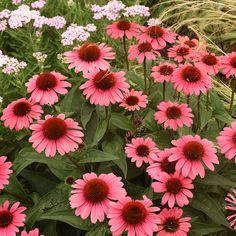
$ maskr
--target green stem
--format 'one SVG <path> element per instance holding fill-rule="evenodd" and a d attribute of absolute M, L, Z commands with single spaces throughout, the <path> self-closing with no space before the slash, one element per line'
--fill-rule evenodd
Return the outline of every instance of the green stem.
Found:
<path fill-rule="evenodd" d="M 164 81 L 163 86 L 163 101 L 165 101 L 166 87 L 166 81 Z"/>
<path fill-rule="evenodd" d="M 106 106 L 105 109 L 105 121 L 109 116 L 109 106 Z"/>
<path fill-rule="evenodd" d="M 187 103 L 189 106 L 190 102 L 190 96 L 188 94 L 187 99 Z"/>
<path fill-rule="evenodd" d="M 152 94 L 151 93 L 152 87 L 152 79 L 153 78 L 149 77 L 149 88 L 148 95 Z"/>
<path fill-rule="evenodd" d="M 236 79 L 234 76 L 232 83 L 232 91 L 230 105 L 229 111 L 230 115 L 232 114 L 232 110 L 234 101 L 234 97 L 236 84 Z"/>
<path fill-rule="evenodd" d="M 21 196 L 15 193 L 12 193 L 6 190 L 3 190 L 3 194 L 5 192 L 7 194 L 15 197 L 25 202 L 31 203 L 32 205 L 32 201 L 27 198 Z"/>
<path fill-rule="evenodd" d="M 146 94 L 147 90 L 147 75 L 146 60 L 146 56 L 144 59 L 143 65 L 144 79 L 145 86 L 144 91 Z"/>
<path fill-rule="evenodd" d="M 123 39 L 123 44 L 125 56 L 127 69 L 129 72 L 129 64 L 128 55 L 126 43 L 126 37 L 124 34 Z"/>
<path fill-rule="evenodd" d="M 201 97 L 201 93 L 198 97 L 197 102 L 197 131 L 200 126 L 200 107 Z"/>
<path fill-rule="evenodd" d="M 206 98 L 206 108 L 208 112 L 209 109 L 209 91 L 207 91 Z"/>
<path fill-rule="evenodd" d="M 68 158 L 77 168 L 83 172 L 83 170 L 79 164 L 67 153 L 65 153 L 65 154 Z"/>
<path fill-rule="evenodd" d="M 179 91 L 178 94 L 177 98 L 178 102 L 180 99 L 180 95 L 181 95 Z"/>

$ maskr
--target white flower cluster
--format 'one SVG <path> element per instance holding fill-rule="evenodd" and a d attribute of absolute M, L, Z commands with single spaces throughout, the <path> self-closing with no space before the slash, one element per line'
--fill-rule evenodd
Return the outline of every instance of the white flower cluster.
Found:
<path fill-rule="evenodd" d="M 61 34 L 62 39 L 61 41 L 64 46 L 71 45 L 75 44 L 74 43 L 74 41 L 82 42 L 87 41 L 87 40 L 90 36 L 90 32 L 92 32 L 96 31 L 96 26 L 93 24 L 89 24 L 85 26 L 80 26 L 76 24 L 71 24 L 66 30 L 66 31 Z"/>
<path fill-rule="evenodd" d="M 45 61 L 47 58 L 47 54 L 45 54 L 41 52 L 34 52 L 33 55 L 33 57 L 40 63 L 46 62 Z"/>
<path fill-rule="evenodd" d="M 18 73 L 28 65 L 25 62 L 19 61 L 15 58 L 4 55 L 2 51 L 0 49 L 0 67 L 1 69 L 4 74 L 16 74 Z"/>
<path fill-rule="evenodd" d="M 41 28 L 45 25 L 59 29 L 64 28 L 66 22 L 65 18 L 61 16 L 57 16 L 50 18 L 44 17 L 46 16 L 41 16 L 40 11 L 38 10 L 31 10 L 29 6 L 24 4 L 19 6 L 16 10 L 10 11 L 8 9 L 4 9 L 4 10 L 0 12 L 0 31 L 4 30 L 8 27 L 14 29 L 22 27 L 28 23 L 32 21 L 35 28 Z M 40 8 L 39 3 L 44 5 L 44 1 L 40 0 L 42 1 L 36 1 L 33 6 Z"/>
<path fill-rule="evenodd" d="M 111 1 L 109 1 L 106 5 L 102 6 L 95 4 L 91 6 L 91 10 L 94 14 L 93 18 L 97 20 L 102 18 L 104 17 L 108 19 L 109 20 L 115 20 L 119 18 L 119 17 L 123 15 L 127 17 L 131 16 L 135 16 L 146 17 L 150 15 L 149 8 L 145 6 L 141 5 L 136 5 L 128 7 L 129 6 L 124 5 L 121 1 L 113 0 Z"/>
<path fill-rule="evenodd" d="M 149 19 L 147 23 L 149 27 L 150 26 L 154 26 L 159 25 L 161 24 L 161 20 L 160 20 L 157 18 L 152 18 L 150 19 Z"/>

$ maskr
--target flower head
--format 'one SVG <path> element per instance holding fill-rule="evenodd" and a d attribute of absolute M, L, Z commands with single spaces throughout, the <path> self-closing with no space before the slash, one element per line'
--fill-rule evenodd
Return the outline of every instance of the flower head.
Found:
<path fill-rule="evenodd" d="M 166 101 L 168 102 L 162 101 L 157 107 L 160 111 L 156 112 L 154 116 L 156 121 L 160 124 L 164 123 L 164 128 L 168 127 L 176 131 L 178 127 L 183 127 L 184 124 L 188 127 L 190 127 L 193 122 L 192 118 L 193 116 L 191 108 L 189 108 L 187 104 L 180 104 L 176 102 Z"/>
<path fill-rule="evenodd" d="M 38 124 L 32 124 L 30 127 L 31 130 L 33 130 L 32 136 L 29 138 L 29 142 L 33 143 L 33 149 L 34 147 L 39 154 L 44 150 L 47 157 L 51 156 L 51 157 L 55 156 L 57 151 L 58 151 L 60 155 L 65 155 L 65 153 L 72 152 L 79 148 L 78 144 L 82 143 L 82 139 L 81 139 L 84 135 L 81 130 L 83 129 L 73 119 L 69 118 L 65 119 L 65 114 L 61 114 L 56 117 L 50 115 L 46 115 L 44 120 L 38 120 Z"/>
<path fill-rule="evenodd" d="M 154 66 L 152 69 L 151 77 L 152 76 L 154 78 L 155 82 L 163 83 L 165 81 L 169 82 L 172 79 L 174 70 L 175 70 L 176 66 L 175 64 L 166 63 L 164 62 L 165 63 L 161 63 L 157 66 Z"/>
<path fill-rule="evenodd" d="M 143 95 L 142 91 L 136 91 L 133 89 L 130 90 L 130 91 L 124 94 L 124 97 L 122 101 L 121 102 L 120 106 L 125 108 L 127 110 L 131 111 L 140 110 L 140 108 L 144 108 L 146 107 L 148 102 L 147 97 L 146 95 Z"/>
<path fill-rule="evenodd" d="M 160 54 L 158 51 L 154 50 L 151 43 L 149 42 L 143 42 L 138 44 L 130 46 L 128 53 L 129 52 L 128 58 L 129 60 L 133 60 L 137 59 L 138 63 L 141 64 L 143 63 L 144 59 L 151 60 L 155 60 L 156 56 L 160 56 Z"/>
<path fill-rule="evenodd" d="M 26 217 L 26 214 L 21 213 L 27 209 L 24 207 L 20 207 L 20 203 L 18 202 L 15 203 L 10 207 L 9 201 L 7 199 L 0 207 L 0 235 L 11 236 L 16 236 L 16 233 L 20 231 L 19 230 L 18 228 L 24 226 L 24 222 Z"/>
<path fill-rule="evenodd" d="M 178 36 L 178 40 L 177 38 L 176 43 L 179 45 L 186 46 L 194 50 L 200 51 L 204 51 L 202 50 L 205 49 L 205 45 L 200 43 L 197 39 L 191 39 L 187 36 Z"/>
<path fill-rule="evenodd" d="M 7 158 L 6 156 L 0 156 L 0 189 L 4 189 L 4 185 L 8 185 L 9 183 L 9 175 L 13 172 L 10 168 L 12 167 L 12 163 L 7 161 L 6 162 Z"/>
<path fill-rule="evenodd" d="M 130 144 L 126 144 L 125 151 L 126 154 L 128 158 L 131 158 L 131 162 L 136 162 L 136 165 L 138 168 L 142 166 L 143 162 L 146 163 L 152 164 L 154 159 L 156 158 L 158 151 L 158 150 L 154 141 L 150 138 L 149 137 L 145 139 L 140 137 L 141 138 L 133 138 Z"/>
<path fill-rule="evenodd" d="M 176 235 L 183 236 L 187 236 L 189 231 L 191 227 L 191 225 L 188 221 L 192 220 L 191 219 L 190 217 L 182 217 L 183 213 L 183 210 L 176 207 L 175 208 L 169 209 L 169 210 L 165 208 L 158 214 L 158 232 L 156 236 L 178 236 Z"/>
<path fill-rule="evenodd" d="M 142 27 L 141 28 L 142 33 L 138 36 L 137 37 L 138 41 L 139 39 L 141 43 L 146 41 L 151 43 L 154 49 L 162 49 L 166 47 L 166 43 L 174 43 L 176 34 L 167 30 L 167 29 L 161 27 L 157 25 L 156 26 Z"/>
<path fill-rule="evenodd" d="M 79 87 L 81 88 L 79 89 L 84 90 L 82 94 L 86 95 L 86 99 L 89 99 L 91 104 L 93 104 L 103 106 L 107 106 L 111 103 L 113 104 L 117 102 L 120 102 L 123 98 L 124 97 L 122 92 L 128 92 L 129 85 L 125 80 L 127 79 L 123 76 L 125 76 L 125 72 L 122 71 L 118 72 L 112 72 L 107 70 L 103 71 L 95 70 L 93 72 L 89 73 L 84 73 L 84 77 L 89 79 Z"/>
<path fill-rule="evenodd" d="M 24 128 L 29 128 L 30 124 L 32 123 L 34 119 L 39 120 L 43 111 L 41 107 L 42 106 L 37 105 L 32 101 L 28 100 L 24 98 L 21 98 L 11 103 L 4 109 L 3 114 L 1 118 L 2 121 L 4 121 L 4 126 L 11 128 L 9 129 L 14 129 L 18 131 Z"/>
<path fill-rule="evenodd" d="M 107 26 L 107 33 L 110 37 L 115 39 L 119 38 L 123 38 L 124 36 L 128 38 L 129 39 L 138 35 L 138 26 L 134 23 L 127 20 L 120 20 L 120 21 L 113 23 Z"/>
<path fill-rule="evenodd" d="M 212 75 L 216 75 L 219 71 L 221 67 L 221 60 L 213 53 L 208 53 L 204 52 L 199 55 L 199 59 L 197 59 L 196 66 L 201 70 L 207 71 L 208 74 Z"/>
<path fill-rule="evenodd" d="M 187 46 L 177 45 L 175 46 L 174 46 L 168 49 L 168 57 L 171 58 L 172 58 L 179 63 L 183 62 L 185 60 L 191 60 L 193 56 L 193 51 Z"/>
<path fill-rule="evenodd" d="M 35 228 L 37 229 L 31 230 L 28 234 L 26 231 L 22 231 L 21 234 L 21 236 L 45 236 L 43 235 L 39 235 L 39 229 Z"/>
<path fill-rule="evenodd" d="M 101 174 L 98 176 L 94 172 L 90 173 L 83 174 L 83 179 L 79 179 L 72 185 L 73 189 L 71 192 L 72 194 L 70 198 L 70 204 L 71 208 L 76 208 L 75 212 L 76 216 L 80 216 L 83 220 L 90 216 L 91 221 L 94 225 L 98 221 L 103 222 L 106 215 L 108 211 L 109 205 L 112 201 L 117 200 L 126 196 L 126 192 L 121 181 L 121 178 L 116 176 L 112 173 L 108 174 Z"/>
<path fill-rule="evenodd" d="M 143 235 L 153 235 L 153 232 L 157 231 L 157 215 L 154 213 L 160 210 L 158 207 L 152 207 L 153 202 L 144 195 L 143 200 L 133 200 L 129 197 L 121 198 L 120 197 L 118 202 L 114 202 L 110 203 L 110 209 L 109 207 L 107 218 L 108 216 L 109 220 L 108 224 L 112 227 L 110 229 L 113 236 L 117 236 L 121 235 L 123 231 L 128 231 L 128 235 L 138 236 Z"/>
<path fill-rule="evenodd" d="M 189 177 L 193 180 L 198 174 L 203 179 L 205 175 L 205 171 L 203 163 L 212 171 L 215 169 L 213 164 L 219 164 L 218 158 L 216 154 L 216 150 L 212 142 L 206 139 L 202 139 L 197 135 L 193 136 L 189 135 L 185 135 L 177 140 L 173 140 L 172 143 L 175 147 L 172 148 L 172 153 L 169 158 L 169 161 L 177 161 L 176 166 L 176 171 L 180 171 L 184 177 Z"/>
<path fill-rule="evenodd" d="M 172 79 L 172 83 L 174 84 L 174 88 L 178 91 L 181 92 L 181 91 L 186 95 L 191 95 L 193 94 L 200 95 L 200 93 L 206 93 L 212 86 L 212 81 L 211 77 L 207 74 L 207 71 L 199 68 L 190 64 L 185 64 L 183 65 L 182 65 L 174 71 Z"/>
<path fill-rule="evenodd" d="M 225 208 L 230 214 L 231 215 L 227 216 L 227 220 L 229 221 L 231 228 L 232 226 L 235 231 L 236 229 L 236 189 L 234 189 L 236 188 L 232 189 L 230 193 L 229 192 L 225 198 L 226 204 Z"/>
<path fill-rule="evenodd" d="M 108 47 L 105 43 L 97 44 L 89 42 L 88 42 L 78 47 L 73 50 L 74 51 L 69 51 L 64 53 L 66 63 L 69 64 L 69 69 L 75 68 L 75 72 L 78 73 L 82 71 L 83 72 L 91 72 L 95 69 L 97 69 L 106 70 L 110 68 L 110 64 L 105 60 L 111 60 L 115 58 L 115 54 L 116 53 L 112 52 L 112 48 Z"/>
<path fill-rule="evenodd" d="M 222 56 L 221 59 L 221 63 L 222 73 L 226 75 L 226 78 L 229 78 L 231 76 L 235 76 L 236 78 L 236 52 L 233 52 L 225 56 Z"/>
<path fill-rule="evenodd" d="M 188 198 L 192 198 L 193 196 L 192 192 L 189 190 L 194 188 L 193 183 L 192 185 L 192 180 L 188 178 L 186 178 L 180 175 L 178 171 L 173 174 L 169 174 L 165 172 L 161 172 L 156 178 L 156 181 L 152 183 L 152 186 L 154 190 L 154 192 L 160 193 L 164 193 L 163 197 L 162 198 L 162 205 L 165 205 L 168 201 L 168 207 L 173 208 L 176 202 L 180 207 L 182 207 L 189 204 L 189 202 Z"/>
<path fill-rule="evenodd" d="M 218 144 L 220 148 L 222 153 L 226 155 L 225 156 L 228 160 L 234 159 L 235 163 L 236 163 L 236 126 L 236 122 L 231 123 L 231 127 L 225 127 L 218 137 L 217 138 Z"/>
<path fill-rule="evenodd" d="M 154 158 L 153 157 L 154 163 L 147 167 L 146 171 L 152 179 L 156 179 L 159 175 L 160 173 L 164 172 L 170 174 L 174 174 L 176 170 L 175 169 L 176 162 L 170 162 L 168 159 L 171 154 L 172 154 L 171 149 L 165 149 L 163 150 L 158 152 L 157 156 L 158 157 Z"/>
<path fill-rule="evenodd" d="M 64 94 L 68 93 L 67 87 L 72 87 L 70 83 L 66 81 L 67 77 L 57 72 L 53 71 L 51 72 L 44 72 L 38 75 L 34 75 L 26 84 L 28 93 L 31 93 L 31 99 L 36 102 L 39 102 L 41 105 L 48 104 L 52 105 L 58 102 L 58 95 L 56 94 Z"/>

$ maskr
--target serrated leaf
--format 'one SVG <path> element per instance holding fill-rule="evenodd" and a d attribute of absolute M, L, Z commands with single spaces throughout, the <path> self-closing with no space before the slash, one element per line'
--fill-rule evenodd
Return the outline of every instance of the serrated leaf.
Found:
<path fill-rule="evenodd" d="M 49 166 L 51 166 L 57 169 L 59 169 L 71 171 L 75 168 L 73 164 L 67 161 L 68 160 L 64 157 L 58 156 L 53 157 L 55 158 L 51 158 L 45 157 L 45 155 L 37 153 L 34 149 L 30 148 L 25 148 L 20 151 L 18 156 L 13 163 L 13 166 L 14 172 L 16 175 L 18 174 L 25 168 L 31 164 L 35 162 L 47 164 Z"/>
<path fill-rule="evenodd" d="M 114 126 L 123 130 L 130 131 L 134 129 L 134 127 L 131 121 L 127 117 L 122 114 L 118 113 L 112 113 L 110 119 L 110 123 Z"/>
<path fill-rule="evenodd" d="M 84 102 L 82 106 L 81 113 L 81 122 L 83 126 L 84 129 L 86 129 L 86 126 L 89 121 L 91 118 L 93 111 L 94 113 L 95 107 L 91 105 L 87 102 Z"/>
<path fill-rule="evenodd" d="M 192 222 L 191 233 L 197 234 L 196 235 L 198 236 L 207 235 L 211 233 L 214 233 L 222 231 L 226 229 L 227 228 L 214 224 L 207 224 L 198 222 L 194 222 L 193 224 Z"/>
<path fill-rule="evenodd" d="M 92 225 L 88 219 L 86 220 L 84 220 L 79 217 L 75 215 L 74 210 L 70 209 L 66 210 L 64 210 L 60 211 L 60 210 L 48 213 L 44 213 L 40 218 L 40 220 L 54 220 L 64 222 L 76 228 L 87 231 L 91 229 L 93 225 Z"/>
<path fill-rule="evenodd" d="M 115 154 L 120 158 L 117 160 L 113 160 L 113 161 L 122 171 L 126 179 L 128 169 L 127 166 L 127 159 L 125 155 L 124 156 L 123 144 L 123 140 L 117 135 L 113 137 L 112 138 L 107 140 L 103 142 L 102 146 L 103 150 L 107 152 L 108 153 Z"/>
<path fill-rule="evenodd" d="M 96 225 L 88 232 L 87 232 L 85 236 L 105 236 L 106 234 L 107 228 L 108 228 L 106 224 L 101 224 L 101 223 L 97 225 Z"/>
<path fill-rule="evenodd" d="M 96 144 L 102 139 L 105 134 L 107 130 L 108 125 L 108 121 L 107 119 L 102 119 L 104 120 L 100 120 L 98 123 L 97 129 L 96 129 L 92 145 L 95 145 Z"/>
<path fill-rule="evenodd" d="M 230 227 L 222 211 L 223 210 L 223 206 L 217 204 L 217 202 L 207 194 L 195 193 L 193 200 L 190 202 L 190 206 L 204 213 L 215 222 L 221 225 L 223 225 L 229 228 L 231 228 Z"/>
<path fill-rule="evenodd" d="M 213 185 L 222 186 L 226 186 L 233 187 L 235 184 L 235 182 L 233 182 L 229 179 L 223 176 L 218 174 L 215 172 L 210 171 L 206 171 L 206 175 L 204 179 L 200 179 L 200 178 L 195 179 L 195 182 L 207 185 Z"/>
<path fill-rule="evenodd" d="M 119 159 L 119 157 L 115 155 L 109 153 L 94 149 L 89 149 L 82 151 L 79 155 L 78 159 L 78 163 L 91 163 L 102 162 L 111 161 Z"/>

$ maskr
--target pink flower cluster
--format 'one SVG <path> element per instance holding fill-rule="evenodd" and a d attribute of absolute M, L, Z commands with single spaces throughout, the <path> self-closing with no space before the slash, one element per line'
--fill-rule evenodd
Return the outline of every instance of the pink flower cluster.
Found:
<path fill-rule="evenodd" d="M 89 24 L 85 26 L 80 26 L 76 24 L 71 24 L 61 35 L 62 39 L 61 41 L 64 46 L 71 45 L 73 45 L 75 41 L 78 42 L 82 42 L 87 41 L 90 36 L 90 32 L 95 32 L 96 30 L 96 26 L 93 24 Z"/>
<path fill-rule="evenodd" d="M 46 1 L 44 0 L 37 0 L 39 1 L 35 1 L 31 3 L 31 7 L 34 9 L 42 9 L 46 3 Z"/>
<path fill-rule="evenodd" d="M 128 7 L 121 2 L 122 1 L 113 0 L 111 1 L 109 1 L 106 5 L 102 6 L 97 5 L 95 4 L 91 6 L 91 10 L 94 14 L 93 18 L 97 20 L 98 20 L 104 17 L 109 20 L 114 20 L 118 19 L 122 15 L 127 17 L 134 16 L 146 17 L 150 15 L 149 8 L 141 5 L 136 5 Z"/>
<path fill-rule="evenodd" d="M 25 62 L 19 61 L 15 58 L 4 55 L 2 51 L 0 49 L 0 67 L 1 71 L 5 74 L 16 74 L 18 73 L 28 65 Z"/>
<path fill-rule="evenodd" d="M 12 29 L 14 29 L 19 28 L 24 26 L 30 22 L 33 21 L 33 25 L 37 28 L 41 28 L 45 25 L 59 29 L 64 28 L 66 22 L 65 18 L 61 16 L 57 16 L 50 18 L 44 17 L 46 16 L 41 16 L 40 12 L 37 10 L 31 10 L 29 6 L 24 4 L 19 6 L 16 10 L 10 11 L 6 9 L 0 12 L 0 19 L 4 19 L 4 22 L 0 23 L 2 24 L 1 31 L 5 30 L 7 28 L 6 26 L 6 22 L 7 20 L 8 27 Z M 41 1 L 34 2 L 34 6 L 38 6 L 34 8 L 40 8 L 44 2 L 44 1 L 39 0 Z"/>

